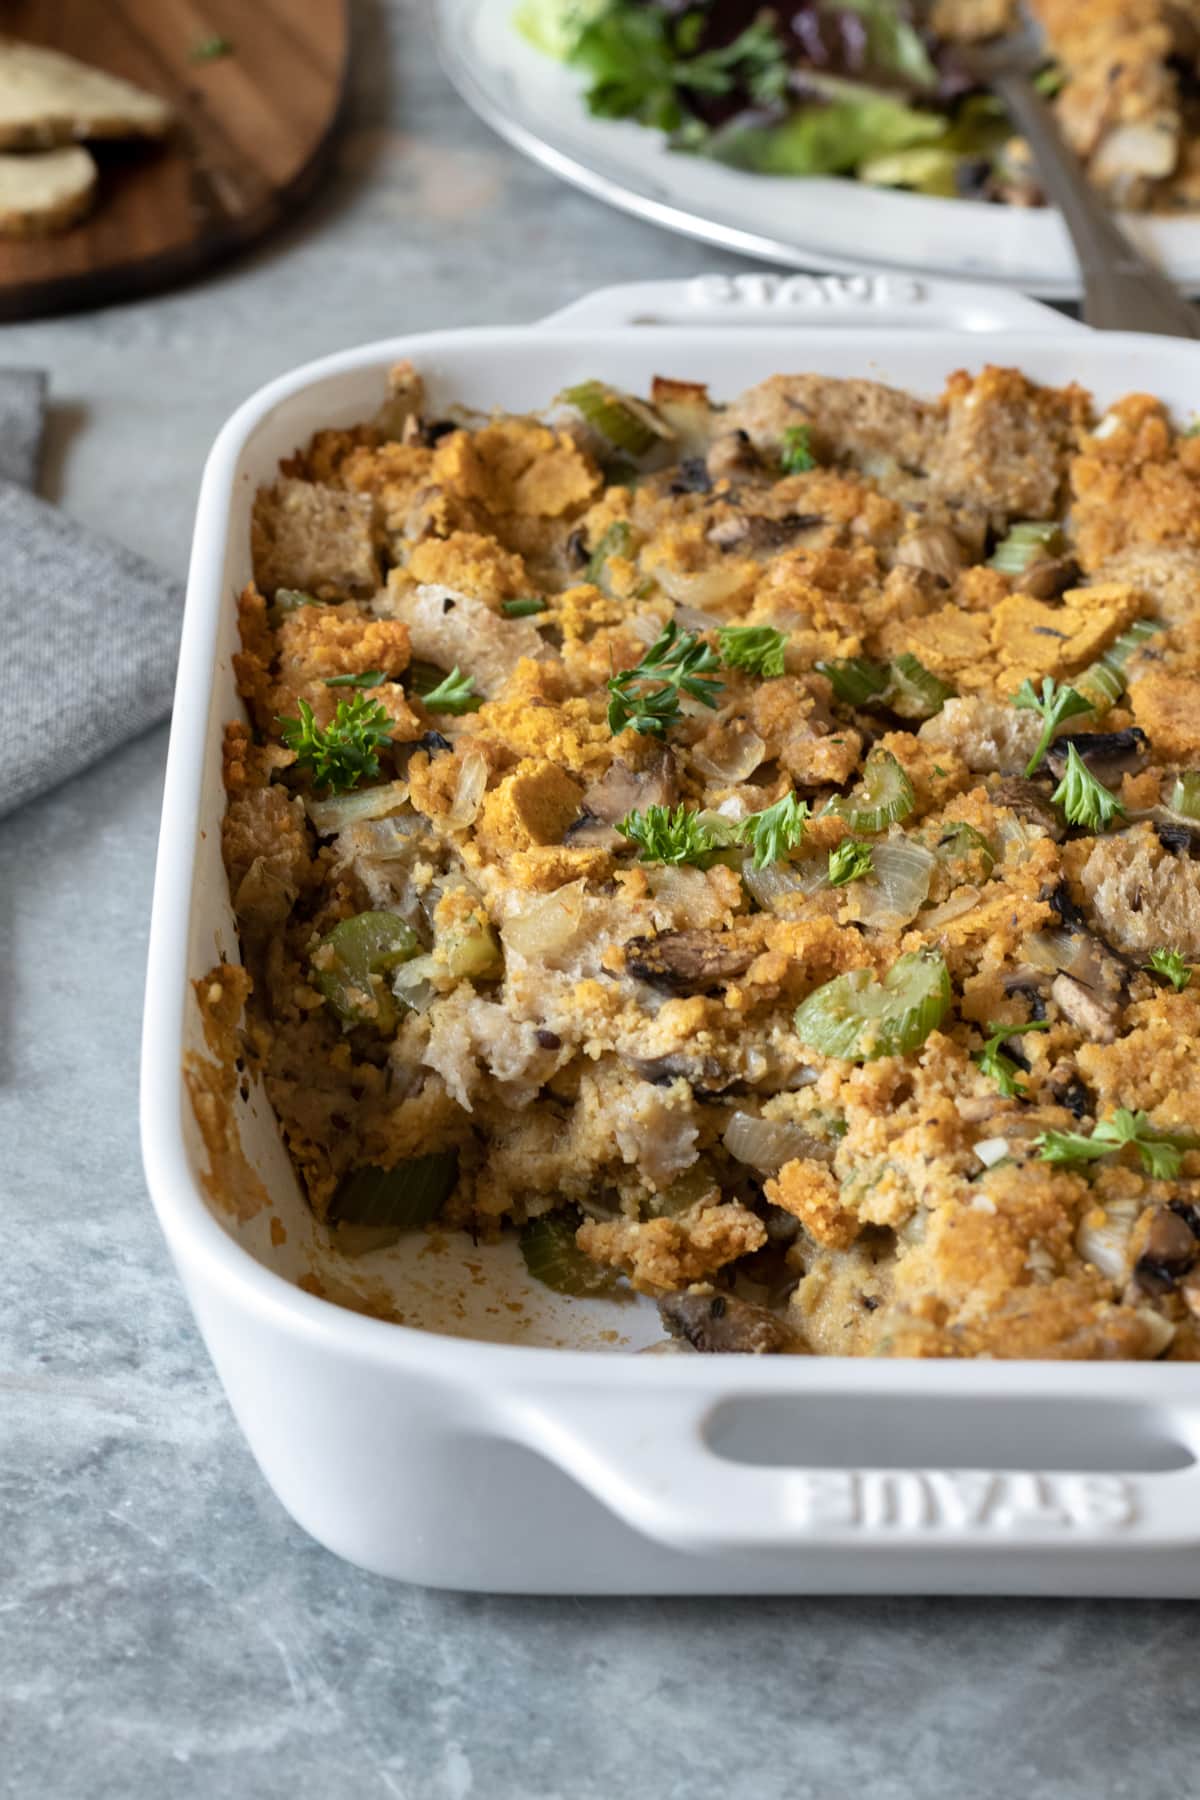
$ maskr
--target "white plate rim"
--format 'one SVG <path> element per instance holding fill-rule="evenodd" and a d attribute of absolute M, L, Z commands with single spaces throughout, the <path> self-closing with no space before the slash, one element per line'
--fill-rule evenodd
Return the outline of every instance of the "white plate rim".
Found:
<path fill-rule="evenodd" d="M 1055 299 L 1078 299 L 1082 287 L 1069 242 L 1058 214 L 882 190 L 836 178 L 764 178 L 671 153 L 655 132 L 626 122 L 591 119 L 583 110 L 576 78 L 525 43 L 510 23 L 516 0 L 434 0 L 434 30 L 444 70 L 461 97 L 482 120 L 519 151 L 595 198 L 672 231 L 748 256 L 793 268 L 843 270 L 873 266 L 1003 285 Z M 1124 220 L 1137 244 L 1187 291 L 1200 292 L 1200 215 L 1187 218 L 1135 215 Z"/>

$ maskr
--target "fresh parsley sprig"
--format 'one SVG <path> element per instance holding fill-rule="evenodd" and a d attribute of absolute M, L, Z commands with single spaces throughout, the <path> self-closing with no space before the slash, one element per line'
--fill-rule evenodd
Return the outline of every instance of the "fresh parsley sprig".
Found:
<path fill-rule="evenodd" d="M 1067 763 L 1063 778 L 1052 796 L 1053 803 L 1061 805 L 1069 822 L 1086 828 L 1094 833 L 1105 830 L 1114 819 L 1126 816 L 1126 808 L 1091 772 L 1072 743 L 1068 748 Z"/>
<path fill-rule="evenodd" d="M 1182 992 L 1191 982 L 1194 971 L 1179 951 L 1162 946 L 1152 951 L 1148 961 L 1144 966 L 1147 970 L 1169 982 L 1176 992 Z"/>
<path fill-rule="evenodd" d="M 1188 1132 L 1163 1132 L 1154 1128 L 1145 1112 L 1118 1108 L 1110 1118 L 1098 1123 L 1090 1136 L 1071 1132 L 1043 1132 L 1033 1141 L 1042 1160 L 1054 1164 L 1066 1165 L 1097 1161 L 1129 1145 L 1135 1148 L 1146 1172 L 1157 1179 L 1173 1179 L 1178 1175 L 1185 1152 L 1200 1148 L 1200 1137 Z"/>
<path fill-rule="evenodd" d="M 996 1081 L 1000 1094 L 1006 1098 L 1026 1098 L 1029 1090 L 1020 1079 L 1020 1065 L 1004 1052 L 1003 1045 L 1009 1038 L 1031 1032 L 1045 1031 L 1050 1028 L 1049 1021 L 1044 1020 L 1012 1025 L 990 1022 L 986 1028 L 987 1036 L 983 1049 L 974 1054 L 974 1059 L 983 1074 Z"/>
<path fill-rule="evenodd" d="M 810 429 L 807 423 L 785 428 L 781 442 L 781 465 L 785 474 L 792 474 L 810 471 L 817 466 L 816 459 L 812 452 L 810 438 Z"/>
<path fill-rule="evenodd" d="M 874 868 L 871 845 L 853 837 L 844 838 L 829 854 L 828 867 L 828 880 L 831 887 L 844 885 L 872 874 Z"/>
<path fill-rule="evenodd" d="M 1025 770 L 1026 778 L 1033 775 L 1061 723 L 1070 718 L 1093 710 L 1091 703 L 1072 686 L 1060 687 L 1052 676 L 1043 679 L 1040 698 L 1031 680 L 1026 679 L 1011 700 L 1015 708 L 1039 712 L 1043 721 L 1043 729 L 1036 748 Z"/>
<path fill-rule="evenodd" d="M 717 636 L 721 660 L 727 668 L 741 669 L 751 674 L 766 678 L 781 677 L 784 673 L 787 635 L 769 626 L 729 626 L 719 628 Z"/>
<path fill-rule="evenodd" d="M 426 707 L 431 711 L 454 715 L 459 715 L 478 710 L 483 703 L 482 698 L 475 693 L 473 676 L 462 674 L 456 664 L 440 683 L 421 696 Z"/>
<path fill-rule="evenodd" d="M 753 865 L 757 870 L 781 860 L 802 841 L 810 813 L 809 804 L 798 799 L 794 792 L 790 792 L 772 806 L 747 816 L 737 828 L 738 839 L 751 849 Z"/>
<path fill-rule="evenodd" d="M 728 847 L 731 835 L 710 820 L 703 818 L 698 810 L 679 805 L 675 808 L 660 804 L 647 807 L 644 811 L 633 810 L 616 823 L 615 829 L 638 847 L 640 861 L 675 865 L 690 864 L 705 866 L 714 854 Z"/>
<path fill-rule="evenodd" d="M 678 697 L 683 693 L 707 707 L 715 709 L 722 682 L 714 673 L 720 666 L 715 651 L 693 633 L 681 632 L 672 620 L 636 666 L 610 677 L 607 686 L 610 697 L 607 717 L 610 730 L 616 735 L 630 726 L 640 734 L 661 737 L 682 718 Z"/>
<path fill-rule="evenodd" d="M 303 698 L 298 701 L 299 718 L 279 718 L 282 740 L 296 755 L 297 766 L 310 769 L 314 787 L 337 793 L 352 790 L 361 780 L 374 778 L 379 772 L 378 751 L 391 741 L 393 722 L 381 704 L 357 693 L 348 701 L 339 701 L 333 721 L 326 727 L 317 726 L 311 706 Z"/>

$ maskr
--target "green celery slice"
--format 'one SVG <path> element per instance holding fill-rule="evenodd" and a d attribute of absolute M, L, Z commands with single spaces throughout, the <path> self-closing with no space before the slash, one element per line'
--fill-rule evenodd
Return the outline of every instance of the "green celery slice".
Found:
<path fill-rule="evenodd" d="M 1061 526 L 1055 521 L 1025 521 L 1013 525 L 1006 536 L 996 547 L 986 566 L 1006 574 L 1021 575 L 1035 562 L 1047 556 L 1057 555 L 1063 545 Z"/>
<path fill-rule="evenodd" d="M 934 853 L 940 862 L 947 863 L 968 859 L 973 852 L 979 852 L 983 862 L 985 875 L 990 875 L 995 865 L 995 852 L 985 835 L 965 821 L 959 821 L 948 825 L 938 836 L 933 846 Z"/>
<path fill-rule="evenodd" d="M 1171 810 L 1186 818 L 1200 819 L 1200 772 L 1190 771 L 1178 775 L 1172 789 L 1170 803 Z"/>
<path fill-rule="evenodd" d="M 892 661 L 887 703 L 901 718 L 923 720 L 934 717 L 955 693 L 955 689 L 931 672 L 912 653 L 903 653 Z"/>
<path fill-rule="evenodd" d="M 576 1297 L 598 1297 L 618 1292 L 619 1278 L 614 1270 L 598 1265 L 579 1248 L 575 1240 L 576 1226 L 572 1219 L 561 1214 L 548 1214 L 528 1221 L 520 1231 L 520 1248 L 529 1274 L 555 1292 Z"/>
<path fill-rule="evenodd" d="M 863 778 L 848 797 L 833 802 L 828 809 L 847 819 L 853 832 L 872 835 L 907 817 L 915 806 L 915 793 L 911 780 L 892 752 L 876 748 L 870 752 L 864 765 Z"/>
<path fill-rule="evenodd" d="M 674 442 L 674 434 L 647 404 L 598 380 L 590 380 L 563 390 L 560 398 L 579 412 L 584 419 L 612 448 L 636 459 L 642 457 L 658 445 Z"/>
<path fill-rule="evenodd" d="M 1134 654 L 1144 646 L 1148 639 L 1166 628 L 1164 621 L 1157 619 L 1144 619 L 1136 621 L 1116 638 L 1106 651 L 1077 677 L 1073 678 L 1071 684 L 1091 704 L 1097 717 L 1101 717 L 1115 705 L 1125 690 L 1125 671 Z"/>
<path fill-rule="evenodd" d="M 327 1217 L 329 1224 L 391 1229 L 398 1231 L 417 1229 L 438 1217 L 458 1178 L 458 1155 L 456 1151 L 433 1152 L 406 1160 L 388 1169 L 371 1164 L 354 1170 L 343 1179 L 330 1202 Z"/>
<path fill-rule="evenodd" d="M 919 1048 L 948 1012 L 953 994 L 947 966 L 940 952 L 927 947 L 900 957 L 880 982 L 870 969 L 856 969 L 834 979 L 811 993 L 795 1012 L 795 1029 L 803 1044 L 825 1056 L 860 1062 L 909 1053 Z"/>
<path fill-rule="evenodd" d="M 860 657 L 816 662 L 816 670 L 830 681 L 836 698 L 843 703 L 856 706 L 864 706 L 884 693 L 889 685 L 889 671 L 886 665 L 879 664 Z"/>
<path fill-rule="evenodd" d="M 321 941 L 335 953 L 332 967 L 312 969 L 313 984 L 345 1026 L 371 1022 L 387 1035 L 395 1028 L 396 1012 L 390 989 L 381 977 L 419 953 L 422 946 L 412 927 L 396 915 L 385 911 L 366 911 L 341 922 Z"/>

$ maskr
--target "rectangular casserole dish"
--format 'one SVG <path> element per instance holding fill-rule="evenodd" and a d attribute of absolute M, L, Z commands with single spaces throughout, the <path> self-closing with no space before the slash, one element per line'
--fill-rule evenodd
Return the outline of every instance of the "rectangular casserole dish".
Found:
<path fill-rule="evenodd" d="M 1094 334 L 1021 297 L 901 279 L 743 276 L 605 290 L 532 327 L 449 332 L 376 343 L 311 364 L 259 391 L 224 426 L 207 463 L 198 510 L 163 812 L 148 973 L 141 1091 L 143 1150 L 152 1198 L 204 1338 L 253 1453 L 284 1507 L 322 1543 L 370 1570 L 431 1585 L 507 1592 L 672 1593 L 954 1592 L 1200 1595 L 1200 1393 L 1193 1365 L 868 1361 L 836 1358 L 644 1357 L 626 1353 L 651 1336 L 634 1305 L 597 1320 L 592 1307 L 508 1304 L 514 1259 L 506 1247 L 455 1262 L 451 1245 L 421 1238 L 389 1263 L 382 1302 L 424 1329 L 362 1314 L 297 1285 L 320 1264 L 320 1245 L 263 1094 L 248 1088 L 236 1108 L 242 1148 L 272 1202 L 245 1220 L 214 1183 L 182 1076 L 183 1060 L 204 1050 L 191 983 L 239 950 L 220 852 L 222 724 L 240 711 L 230 661 L 237 642 L 233 597 L 250 576 L 249 517 L 254 491 L 312 430 L 369 416 L 395 360 L 412 358 L 436 403 L 526 409 L 591 374 L 643 392 L 655 373 L 707 382 L 719 399 L 779 370 L 865 376 L 933 394 L 956 367 L 998 360 L 1043 381 L 1080 380 L 1102 403 L 1131 388 L 1165 394 L 1180 413 L 1200 411 L 1200 347 L 1157 338 Z"/>

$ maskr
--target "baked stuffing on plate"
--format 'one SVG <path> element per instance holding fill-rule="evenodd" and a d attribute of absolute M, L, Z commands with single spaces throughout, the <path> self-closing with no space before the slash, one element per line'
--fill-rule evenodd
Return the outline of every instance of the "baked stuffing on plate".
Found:
<path fill-rule="evenodd" d="M 237 670 L 249 717 L 227 727 L 224 847 L 246 969 L 221 971 L 226 997 L 247 998 L 243 1051 L 262 1076 L 316 1216 L 350 1253 L 368 1253 L 436 1219 L 486 1239 L 515 1228 L 531 1274 L 581 1301 L 627 1282 L 658 1299 L 668 1332 L 698 1349 L 865 1355 L 1196 1359 L 1200 1340 L 1200 749 L 1200 441 L 1156 399 L 1132 394 L 1098 417 L 1088 394 L 997 368 L 954 375 L 935 401 L 858 379 L 781 375 L 720 406 L 696 383 L 657 379 L 647 401 L 586 380 L 533 416 L 430 416 L 417 371 L 402 365 L 375 421 L 317 434 L 257 497 Z"/>

